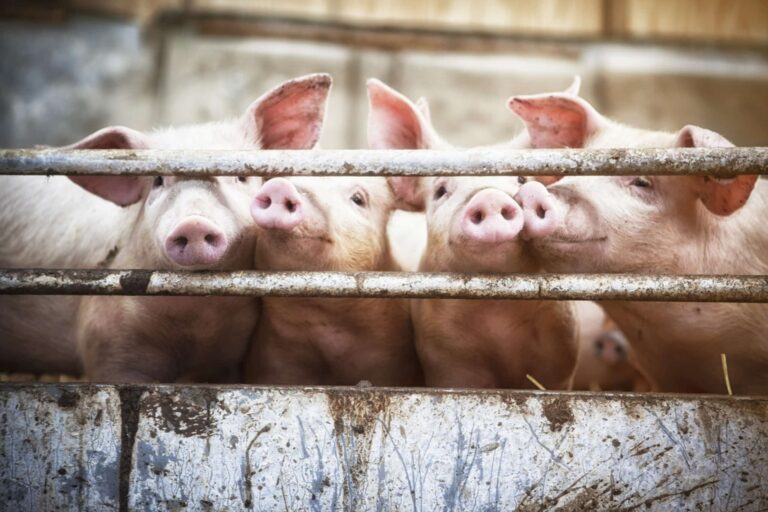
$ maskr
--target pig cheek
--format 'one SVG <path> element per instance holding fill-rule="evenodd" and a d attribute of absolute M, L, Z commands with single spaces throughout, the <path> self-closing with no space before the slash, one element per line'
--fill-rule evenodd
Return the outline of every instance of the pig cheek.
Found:
<path fill-rule="evenodd" d="M 378 267 L 384 249 L 382 241 L 384 230 L 384 224 L 375 212 L 370 212 L 370 219 L 365 219 L 349 211 L 345 219 L 349 224 L 337 227 L 338 235 L 333 237 L 335 241 L 332 258 L 334 261 L 333 265 L 337 268 L 352 271 L 374 270 Z"/>

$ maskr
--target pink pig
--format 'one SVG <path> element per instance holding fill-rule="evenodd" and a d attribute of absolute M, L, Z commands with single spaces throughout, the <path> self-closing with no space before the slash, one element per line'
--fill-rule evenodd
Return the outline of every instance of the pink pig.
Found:
<path fill-rule="evenodd" d="M 250 219 L 249 205 L 262 179 L 242 177 L 181 178 L 175 177 L 75 176 L 67 178 L 4 178 L 3 205 L 25 204 L 23 211 L 4 211 L 3 224 L 16 230 L 3 259 L 4 266 L 62 266 L 143 269 L 212 269 L 227 270 L 252 268 L 256 232 Z M 0 344 L 3 366 L 16 371 L 77 371 L 73 357 L 76 343 L 87 378 L 99 381 L 166 382 L 180 379 L 213 380 L 229 378 L 244 354 L 258 317 L 258 300 L 244 297 L 186 297 L 88 296 L 81 299 L 70 297 L 5 297 L 0 320 L 3 335 Z M 286 82 L 253 102 L 242 117 L 228 121 L 144 133 L 120 126 L 102 129 L 70 147 L 74 149 L 249 149 L 312 148 L 318 139 L 331 82 L 329 75 L 315 74 Z"/>
<path fill-rule="evenodd" d="M 768 182 L 747 175 L 724 179 L 678 176 L 564 177 L 549 188 L 563 221 L 551 236 L 533 240 L 533 249 L 548 270 L 562 272 L 620 272 L 662 274 L 768 274 L 768 234 L 762 218 L 768 209 Z M 768 392 L 768 343 L 764 337 L 768 322 L 768 304 L 672 303 L 616 301 L 601 304 L 629 339 L 638 364 L 654 389 L 673 392 L 725 392 L 720 353 L 726 353 L 734 392 L 742 394 L 763 394 Z M 569 93 L 512 97 L 508 106 L 523 119 L 534 147 L 561 147 L 612 148 L 635 147 L 663 148 L 729 147 L 733 144 L 717 133 L 689 124 L 674 134 L 627 127 L 603 117 L 586 101 Z"/>
<path fill-rule="evenodd" d="M 421 374 L 414 348 L 407 301 L 394 299 L 289 298 L 267 297 L 262 300 L 261 319 L 245 363 L 246 381 L 263 384 L 352 385 L 364 380 L 376 385 L 391 386 L 417 385 L 421 383 Z M 256 267 L 271 270 L 357 271 L 400 270 L 390 251 L 386 230 L 391 213 L 397 205 L 387 180 L 383 178 L 355 177 L 296 177 L 272 179 L 266 182 L 256 196 L 251 207 L 251 213 L 260 231 L 256 252 Z"/>
<path fill-rule="evenodd" d="M 575 365 L 578 347 L 573 309 L 570 303 L 543 301 L 481 300 L 430 300 L 413 300 L 412 309 L 417 349 L 424 371 L 426 384 L 430 386 L 530 388 L 534 385 L 525 376 L 530 374 L 550 389 L 569 388 Z M 542 184 L 515 177 L 473 177 L 395 178 L 391 181 L 397 194 L 411 209 L 426 212 L 428 237 L 426 249 L 419 267 L 421 271 L 477 273 L 537 272 L 541 265 L 530 253 L 528 240 L 546 236 L 555 230 L 558 220 L 550 197 Z M 425 100 L 417 105 L 377 80 L 369 80 L 368 85 L 370 106 L 369 121 L 369 146 L 375 149 L 410 149 L 451 148 L 436 133 L 430 123 Z"/>
<path fill-rule="evenodd" d="M 626 391 L 648 391 L 647 382 L 637 368 L 631 348 L 623 332 L 607 316 L 600 306 L 590 301 L 576 302 L 580 329 L 580 348 L 573 389 L 578 390 L 607 391 L 611 390 Z"/>

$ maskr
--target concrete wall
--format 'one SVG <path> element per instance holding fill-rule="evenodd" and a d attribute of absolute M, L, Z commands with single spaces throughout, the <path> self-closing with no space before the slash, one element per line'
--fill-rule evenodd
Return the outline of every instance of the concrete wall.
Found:
<path fill-rule="evenodd" d="M 131 23 L 94 18 L 76 17 L 56 24 L 0 21 L 0 148 L 69 143 L 104 125 L 119 123 L 141 129 L 162 125 L 204 121 L 237 115 L 256 97 L 282 80 L 314 71 L 329 71 L 336 81 L 322 143 L 325 148 L 357 148 L 365 146 L 366 77 L 377 76 L 412 97 L 428 96 L 436 127 L 450 141 L 460 145 L 489 144 L 509 139 L 522 127 L 504 105 L 510 95 L 563 89 L 576 73 L 584 77 L 583 95 L 608 116 L 643 127 L 673 130 L 692 122 L 719 131 L 739 145 L 768 145 L 768 54 L 763 52 L 723 51 L 586 43 L 558 47 L 529 45 L 499 55 L 417 51 L 413 52 L 376 51 L 332 44 L 253 38 L 203 36 L 183 27 L 158 27 L 145 31 Z"/>
<path fill-rule="evenodd" d="M 299 388 L 53 385 L 4 385 L 0 385 L 0 511 L 43 510 L 417 510 L 721 510 L 760 511 L 768 506 L 768 399 L 658 395 L 552 393 L 340 388 Z"/>

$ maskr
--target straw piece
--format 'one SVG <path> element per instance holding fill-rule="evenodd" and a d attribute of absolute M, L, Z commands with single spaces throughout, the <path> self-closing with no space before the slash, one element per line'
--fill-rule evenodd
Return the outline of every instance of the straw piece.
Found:
<path fill-rule="evenodd" d="M 729 377 L 726 354 L 721 353 L 721 360 L 724 377 L 725 382 L 727 390 L 729 396 L 733 395 Z"/>
<path fill-rule="evenodd" d="M 530 374 L 526 374 L 526 378 L 536 386 L 539 390 L 546 391 L 546 388 L 537 380 L 532 376 Z"/>

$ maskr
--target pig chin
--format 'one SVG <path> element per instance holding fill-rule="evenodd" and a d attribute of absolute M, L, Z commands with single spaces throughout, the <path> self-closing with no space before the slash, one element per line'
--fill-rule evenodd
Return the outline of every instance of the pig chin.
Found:
<path fill-rule="evenodd" d="M 298 228 L 290 231 L 278 230 L 269 230 L 261 235 L 258 242 L 257 264 L 261 267 L 273 270 L 322 270 L 326 268 L 334 245 L 332 240 L 326 233 L 306 231 Z"/>
<path fill-rule="evenodd" d="M 463 271 L 470 269 L 475 271 L 490 272 L 515 271 L 519 270 L 516 263 L 520 261 L 523 255 L 523 241 L 518 238 L 511 240 L 480 240 L 461 234 L 456 234 L 450 238 L 449 243 L 450 248 L 448 252 L 454 255 L 454 261 L 459 262 L 462 268 L 457 270 Z"/>

